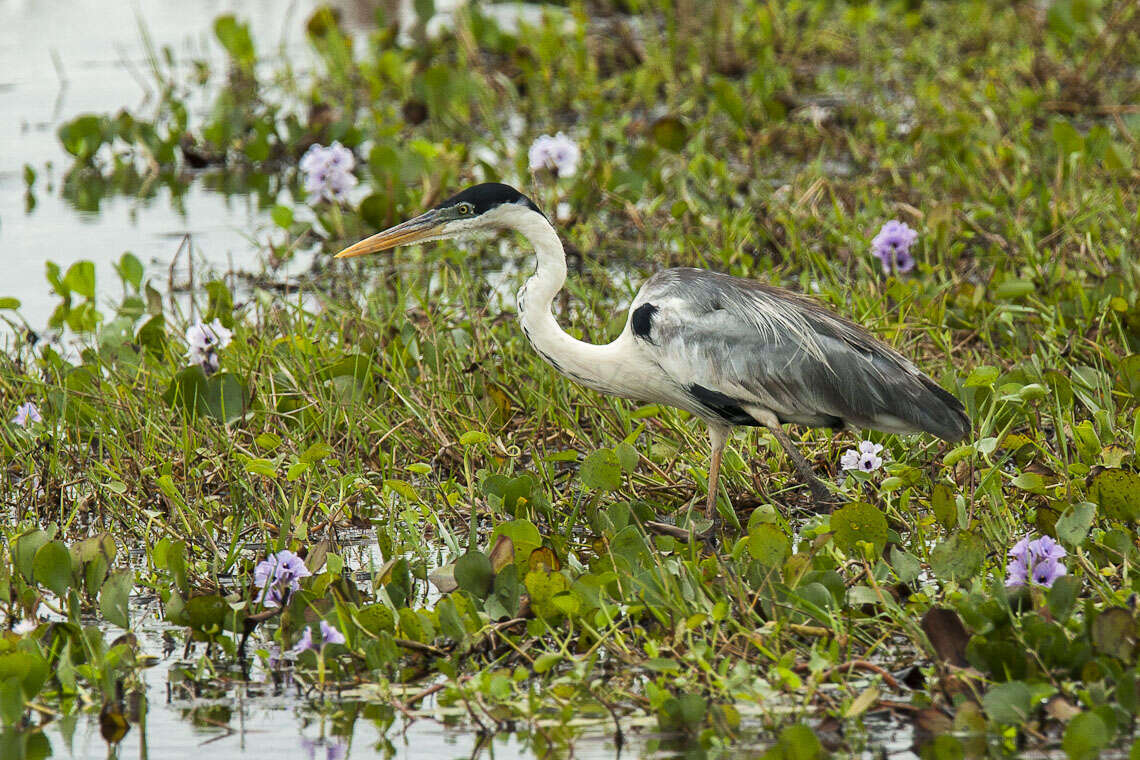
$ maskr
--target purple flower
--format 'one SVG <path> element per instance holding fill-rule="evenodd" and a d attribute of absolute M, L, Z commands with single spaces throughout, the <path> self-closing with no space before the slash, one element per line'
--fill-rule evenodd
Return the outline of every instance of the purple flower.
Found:
<path fill-rule="evenodd" d="M 30 401 L 18 406 L 15 417 L 12 419 L 12 423 L 21 427 L 26 427 L 30 424 L 42 422 L 42 417 L 37 407 L 34 403 Z"/>
<path fill-rule="evenodd" d="M 881 260 L 885 273 L 889 274 L 893 271 L 901 273 L 909 271 L 915 267 L 915 260 L 909 251 L 912 244 L 917 240 L 918 233 L 902 222 L 891 220 L 884 224 L 872 241 L 872 253 Z"/>
<path fill-rule="evenodd" d="M 358 181 L 352 172 L 355 165 L 355 157 L 353 152 L 336 141 L 329 147 L 313 144 L 298 163 L 303 176 L 306 194 L 332 201 L 344 200 Z"/>
<path fill-rule="evenodd" d="M 868 441 L 861 441 L 856 449 L 849 449 L 842 455 L 840 463 L 843 470 L 857 470 L 865 472 L 870 472 L 879 469 L 883 463 L 883 458 L 879 456 L 884 446 Z"/>
<path fill-rule="evenodd" d="M 578 145 L 570 138 L 560 131 L 556 136 L 543 135 L 537 138 L 530 147 L 528 152 L 529 166 L 532 171 L 549 170 L 554 172 L 556 177 L 568 177 L 573 175 L 577 170 L 581 155 Z"/>
<path fill-rule="evenodd" d="M 1046 536 L 1032 541 L 1027 536 L 1015 544 L 1009 551 L 1010 561 L 1007 566 L 1006 587 L 1024 586 L 1030 583 L 1051 588 L 1056 579 L 1067 574 L 1067 570 L 1060 560 L 1067 555 L 1066 550 L 1050 537 Z"/>
<path fill-rule="evenodd" d="M 344 742 L 338 740 L 320 739 L 314 741 L 303 736 L 300 741 L 301 748 L 307 753 L 308 760 L 318 760 L 319 748 L 325 747 L 324 760 L 343 760 L 346 752 L 346 746 Z"/>
<path fill-rule="evenodd" d="M 346 640 L 343 634 L 338 631 L 335 627 L 323 620 L 319 622 L 322 640 L 321 646 L 332 644 L 344 644 Z M 298 653 L 308 650 L 314 650 L 318 648 L 313 643 L 312 631 L 311 627 L 307 626 L 303 629 L 300 639 L 297 644 L 291 651 L 294 653 Z"/>
<path fill-rule="evenodd" d="M 299 556 L 289 550 L 282 550 L 259 563 L 254 569 L 254 583 L 256 587 L 264 589 L 258 601 L 268 607 L 278 606 L 284 601 L 284 590 L 297 591 L 300 587 L 300 579 L 312 575 Z"/>

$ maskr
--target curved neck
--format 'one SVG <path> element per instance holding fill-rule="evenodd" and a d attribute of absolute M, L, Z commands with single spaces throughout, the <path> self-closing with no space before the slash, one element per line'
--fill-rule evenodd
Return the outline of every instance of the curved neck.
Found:
<path fill-rule="evenodd" d="M 567 269 L 564 249 L 554 227 L 540 214 L 520 206 L 505 222 L 510 227 L 525 236 L 537 255 L 536 272 L 517 293 L 517 304 L 519 320 L 526 336 L 542 358 L 563 374 L 593 389 L 616 395 L 627 395 L 637 386 L 624 382 L 625 366 L 617 341 L 604 345 L 596 345 L 577 340 L 561 329 L 552 312 L 553 299 L 564 285 Z"/>

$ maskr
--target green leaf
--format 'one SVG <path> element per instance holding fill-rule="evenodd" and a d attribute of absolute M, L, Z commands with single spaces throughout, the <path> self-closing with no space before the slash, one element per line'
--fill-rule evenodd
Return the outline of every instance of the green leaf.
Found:
<path fill-rule="evenodd" d="M 944 483 L 937 483 L 934 487 L 931 500 L 932 507 L 937 521 L 944 529 L 951 530 L 956 526 L 958 519 L 957 507 L 953 492 L 950 486 Z"/>
<path fill-rule="evenodd" d="M 455 564 L 454 578 L 461 589 L 481 599 L 485 598 L 490 591 L 493 578 L 493 572 L 490 560 L 484 553 L 472 549 L 460 557 Z"/>
<path fill-rule="evenodd" d="M 890 549 L 890 563 L 901 583 L 910 583 L 917 579 L 921 571 L 921 563 L 916 557 L 900 549 L 893 544 Z"/>
<path fill-rule="evenodd" d="M 69 267 L 63 279 L 63 283 L 68 289 L 81 295 L 88 299 L 94 299 L 96 274 L 94 264 L 90 261 L 82 260 L 76 262 Z"/>
<path fill-rule="evenodd" d="M 1057 119 L 1052 122 L 1051 129 L 1053 139 L 1060 151 L 1065 156 L 1083 153 L 1084 149 L 1084 140 L 1080 133 L 1067 121 L 1061 119 Z"/>
<path fill-rule="evenodd" d="M 1069 506 L 1055 523 L 1055 532 L 1058 539 L 1071 546 L 1078 546 L 1084 542 L 1093 524 L 1096 514 L 1096 505 L 1089 502 L 1079 502 Z"/>
<path fill-rule="evenodd" d="M 0 297 L 0 310 L 17 310 L 21 307 L 21 303 L 19 299 L 12 297 Z"/>
<path fill-rule="evenodd" d="M 272 221 L 280 228 L 287 230 L 291 227 L 294 221 L 294 213 L 292 209 L 286 206 L 278 204 L 272 209 L 271 216 Z"/>
<path fill-rule="evenodd" d="M 73 573 L 71 555 L 66 546 L 61 542 L 57 540 L 43 545 L 36 551 L 33 561 L 33 572 L 36 582 L 45 586 L 55 593 L 61 599 L 65 598 L 73 579 Z"/>
<path fill-rule="evenodd" d="M 1108 518 L 1128 522 L 1140 519 L 1140 475 L 1120 469 L 1104 469 L 1095 476 L 1089 489 L 1089 498 L 1098 505 L 1101 513 Z"/>
<path fill-rule="evenodd" d="M 50 541 L 54 530 L 50 533 L 39 529 L 32 529 L 13 539 L 12 546 L 13 562 L 27 583 L 34 583 L 34 558 L 39 549 Z"/>
<path fill-rule="evenodd" d="M 676 152 L 681 151 L 689 139 L 688 129 L 683 120 L 675 116 L 665 116 L 656 120 L 650 127 L 651 136 L 656 144 L 665 149 Z"/>
<path fill-rule="evenodd" d="M 1109 727 L 1099 715 L 1093 712 L 1082 712 L 1071 720 L 1065 730 L 1062 741 L 1062 748 L 1071 760 L 1092 760 L 1100 756 L 1101 751 L 1112 741 L 1112 733 Z"/>
<path fill-rule="evenodd" d="M 1075 605 L 1081 586 L 1081 581 L 1076 576 L 1066 575 L 1055 580 L 1053 586 L 1049 588 L 1046 598 L 1049 611 L 1059 623 L 1064 623 L 1070 615 Z"/>
<path fill-rule="evenodd" d="M 966 387 L 985 387 L 992 386 L 1000 374 L 999 368 L 983 365 L 973 369 L 963 385 Z"/>
<path fill-rule="evenodd" d="M 782 565 L 790 551 L 790 541 L 783 531 L 771 523 L 760 523 L 750 533 L 747 544 L 749 553 L 754 560 L 767 567 L 776 567 Z"/>
<path fill-rule="evenodd" d="M 881 511 L 873 505 L 863 502 L 853 502 L 837 510 L 831 515 L 830 522 L 831 529 L 834 533 L 833 540 L 836 546 L 850 556 L 858 556 L 857 542 L 862 541 L 873 544 L 876 556 L 882 551 L 886 543 L 888 534 L 887 522 Z"/>
<path fill-rule="evenodd" d="M 494 528 L 489 539 L 491 546 L 495 546 L 499 537 L 508 538 L 513 543 L 514 551 L 514 563 L 519 564 L 525 564 L 534 550 L 542 546 L 542 538 L 537 528 L 528 520 L 522 518 L 502 523 Z"/>
<path fill-rule="evenodd" d="M 996 722 L 1011 725 L 1020 725 L 1024 723 L 1030 714 L 1032 703 L 1032 695 L 1028 686 L 1020 681 L 1010 681 L 992 686 L 983 697 L 983 705 L 987 715 Z"/>
<path fill-rule="evenodd" d="M 1117 658 L 1127 663 L 1132 662 L 1132 655 L 1135 650 L 1137 641 L 1137 625 L 1131 611 L 1122 607 L 1111 607 L 1099 613 L 1090 627 L 1090 635 L 1094 648 L 1098 651 Z"/>
<path fill-rule="evenodd" d="M 311 464 L 318 462 L 332 454 L 334 450 L 331 446 L 323 442 L 317 442 L 308 447 L 300 456 L 299 461 Z"/>
<path fill-rule="evenodd" d="M 186 603 L 186 614 L 190 627 L 206 633 L 215 633 L 220 631 L 224 625 L 226 616 L 230 611 L 229 605 L 220 594 L 208 594 L 190 598 Z"/>
<path fill-rule="evenodd" d="M 134 584 L 134 572 L 130 569 L 121 569 L 111 574 L 103 584 L 99 596 L 99 603 L 100 613 L 110 622 L 124 629 L 130 629 L 128 606 L 129 596 Z"/>
<path fill-rule="evenodd" d="M 621 486 L 622 469 L 616 453 L 608 448 L 592 452 L 583 462 L 579 474 L 583 483 L 590 489 L 610 491 L 615 490 Z"/>
<path fill-rule="evenodd" d="M 252 67 L 256 56 L 254 47 L 248 24 L 238 22 L 232 14 L 218 16 L 214 23 L 215 36 L 232 59 L 243 68 L 248 69 Z"/>
<path fill-rule="evenodd" d="M 123 283 L 131 285 L 136 292 L 140 290 L 144 271 L 143 265 L 138 258 L 129 252 L 124 252 L 115 266 L 116 271 Z"/>
<path fill-rule="evenodd" d="M 931 551 L 930 564 L 936 576 L 942 579 L 963 581 L 974 577 L 980 568 L 985 556 L 985 545 L 981 538 L 969 532 L 958 532 L 938 545 Z"/>
<path fill-rule="evenodd" d="M 621 467 L 624 472 L 631 473 L 636 470 L 640 456 L 637 450 L 629 443 L 622 441 L 614 448 Z"/>

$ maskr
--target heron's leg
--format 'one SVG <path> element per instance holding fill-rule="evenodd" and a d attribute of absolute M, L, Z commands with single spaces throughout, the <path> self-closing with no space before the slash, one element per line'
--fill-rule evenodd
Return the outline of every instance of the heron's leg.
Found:
<path fill-rule="evenodd" d="M 817 505 L 830 505 L 835 503 L 835 497 L 827 487 L 815 474 L 810 464 L 803 456 L 792 441 L 780 426 L 776 425 L 768 428 L 787 453 L 800 477 L 809 487 Z"/>
<path fill-rule="evenodd" d="M 719 473 L 722 455 L 728 438 L 729 428 L 717 425 L 709 425 L 709 436 L 711 448 L 711 457 L 709 475 L 708 492 L 706 506 L 706 518 L 716 521 L 716 503 L 718 488 Z"/>

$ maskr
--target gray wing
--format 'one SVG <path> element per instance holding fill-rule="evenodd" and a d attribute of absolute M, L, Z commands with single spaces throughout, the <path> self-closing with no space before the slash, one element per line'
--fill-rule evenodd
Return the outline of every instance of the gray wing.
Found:
<path fill-rule="evenodd" d="M 779 421 L 822 427 L 852 426 L 901 433 L 924 431 L 953 442 L 967 435 L 970 424 L 961 403 L 897 352 L 854 323 L 839 316 L 809 298 L 762 283 L 698 269 L 679 268 L 662 271 L 646 282 L 631 307 L 629 329 L 641 349 L 692 403 L 683 405 L 709 420 L 748 425 L 762 424 L 756 410 L 771 412 Z"/>

